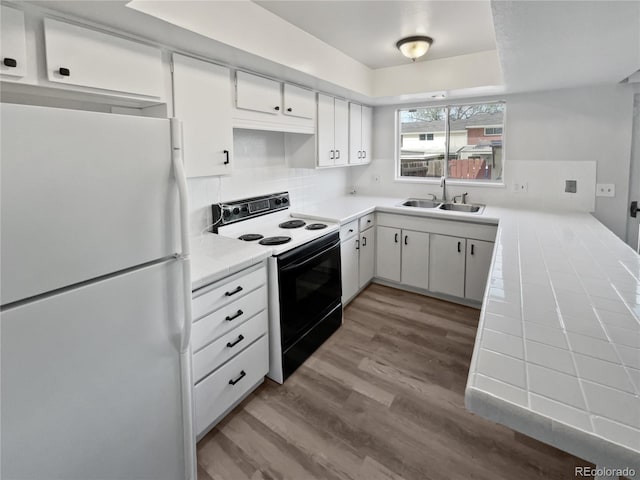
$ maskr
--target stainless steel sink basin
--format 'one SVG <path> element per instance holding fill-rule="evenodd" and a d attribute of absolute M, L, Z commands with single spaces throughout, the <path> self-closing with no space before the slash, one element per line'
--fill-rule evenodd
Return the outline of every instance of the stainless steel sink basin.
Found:
<path fill-rule="evenodd" d="M 416 199 L 412 198 L 405 201 L 402 205 L 405 206 L 423 208 L 435 208 L 439 206 L 441 202 L 433 201 L 435 200 L 421 199 Z"/>
<path fill-rule="evenodd" d="M 484 209 L 484 205 L 474 204 L 466 204 L 448 203 L 444 203 L 439 206 L 440 209 L 451 211 L 455 211 L 471 213 L 480 213 Z"/>

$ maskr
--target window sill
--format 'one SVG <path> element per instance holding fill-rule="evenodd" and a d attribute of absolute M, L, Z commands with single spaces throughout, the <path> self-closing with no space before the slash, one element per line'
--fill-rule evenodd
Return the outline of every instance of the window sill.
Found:
<path fill-rule="evenodd" d="M 484 181 L 462 180 L 447 179 L 446 182 L 447 186 L 459 186 L 491 188 L 504 188 L 506 185 L 503 180 L 494 182 Z M 416 179 L 399 177 L 395 177 L 394 182 L 399 183 L 426 184 L 424 185 L 440 185 L 440 178 L 420 178 Z"/>

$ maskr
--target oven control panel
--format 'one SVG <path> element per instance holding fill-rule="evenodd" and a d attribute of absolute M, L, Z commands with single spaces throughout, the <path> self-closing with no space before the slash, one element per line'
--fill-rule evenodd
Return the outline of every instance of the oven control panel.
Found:
<path fill-rule="evenodd" d="M 290 201 L 288 192 L 282 192 L 273 194 L 250 198 L 229 202 L 224 202 L 212 205 L 213 232 L 216 233 L 219 226 L 225 225 L 250 218 L 259 216 L 276 211 L 285 209 L 289 207 Z"/>

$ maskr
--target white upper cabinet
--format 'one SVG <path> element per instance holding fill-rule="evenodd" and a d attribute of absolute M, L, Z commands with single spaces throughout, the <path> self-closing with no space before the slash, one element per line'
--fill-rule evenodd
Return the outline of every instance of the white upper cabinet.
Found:
<path fill-rule="evenodd" d="M 281 83 L 267 78 L 240 71 L 236 72 L 236 104 L 237 108 L 267 113 L 276 115 L 280 113 L 282 109 Z"/>
<path fill-rule="evenodd" d="M 164 97 L 164 80 L 161 51 L 157 48 L 122 38 L 50 19 L 45 19 L 44 24 L 47 77 L 49 81 L 62 84 L 74 85 L 144 96 L 160 98 Z"/>
<path fill-rule="evenodd" d="M 27 54 L 26 53 L 26 39 L 24 15 L 22 11 L 2 5 L 1 7 L 0 26 L 0 55 L 1 59 L 0 68 L 0 74 L 18 77 L 25 76 L 27 72 L 26 67 Z"/>
<path fill-rule="evenodd" d="M 348 133 L 349 123 L 347 102 L 339 99 L 322 94 L 318 94 L 318 115 L 317 134 L 318 140 L 317 147 L 317 165 L 321 167 L 346 165 L 348 160 Z"/>
<path fill-rule="evenodd" d="M 295 117 L 313 119 L 315 115 L 315 93 L 312 91 L 288 84 L 284 84 L 284 109 L 283 114 Z"/>
<path fill-rule="evenodd" d="M 231 78 L 229 69 L 185 56 L 173 54 L 173 63 L 174 116 L 182 121 L 183 131 L 183 150 L 186 173 L 188 177 L 195 177 L 230 174 L 233 162 L 233 140 L 231 118 Z"/>
<path fill-rule="evenodd" d="M 372 119 L 372 108 L 353 103 L 349 103 L 349 164 L 355 164 L 370 163 Z"/>
<path fill-rule="evenodd" d="M 368 163 L 371 161 L 372 141 L 372 107 L 362 106 L 362 114 L 361 137 L 362 139 L 361 143 L 362 155 L 362 163 Z"/>

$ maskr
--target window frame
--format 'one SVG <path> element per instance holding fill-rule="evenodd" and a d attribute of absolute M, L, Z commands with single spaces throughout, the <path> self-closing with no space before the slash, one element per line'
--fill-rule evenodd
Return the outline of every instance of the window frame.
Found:
<path fill-rule="evenodd" d="M 483 136 L 502 136 L 504 131 L 504 127 L 484 127 Z M 487 129 L 488 130 L 492 129 L 495 130 L 499 128 L 502 131 L 499 133 L 487 133 Z"/>
<path fill-rule="evenodd" d="M 412 109 L 431 108 L 443 108 L 447 109 L 445 125 L 445 158 L 449 159 L 450 131 L 450 123 L 449 108 L 458 106 L 492 104 L 503 104 L 504 106 L 502 127 L 503 131 L 502 136 L 502 162 L 503 162 L 501 179 L 496 181 L 488 180 L 471 180 L 455 179 L 447 177 L 448 168 L 445 168 L 445 177 L 448 185 L 473 186 L 492 188 L 502 188 L 506 187 L 507 162 L 506 159 L 506 131 L 505 127 L 507 116 L 506 100 L 487 100 L 483 101 L 466 102 L 462 101 L 454 103 L 439 104 L 403 105 L 395 109 L 395 126 L 394 131 L 395 137 L 394 182 L 405 183 L 440 185 L 441 177 L 415 177 L 401 176 L 401 134 L 400 130 L 401 126 L 401 112 Z"/>

